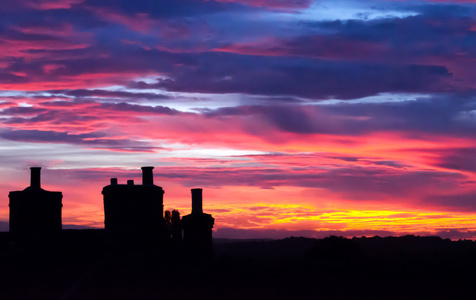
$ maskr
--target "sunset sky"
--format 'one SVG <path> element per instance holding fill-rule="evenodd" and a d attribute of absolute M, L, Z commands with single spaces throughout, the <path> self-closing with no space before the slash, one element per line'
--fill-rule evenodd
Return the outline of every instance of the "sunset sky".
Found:
<path fill-rule="evenodd" d="M 435 235 L 451 238 L 476 238 L 476 0 L 392 0 L 40 0 L 2 1 L 0 9 L 0 118 L 0 230 L 8 230 L 8 191 L 21 190 L 29 185 L 29 166 L 42 166 L 42 188 L 63 192 L 63 223 L 67 229 L 75 226 L 102 227 L 104 219 L 101 189 L 115 176 L 123 185 L 129 178 L 140 184 L 141 166 L 154 166 L 155 183 L 165 189 L 165 209 L 179 209 L 182 215 L 190 213 L 190 188 L 203 187 L 204 211 L 215 216 L 215 236 L 232 238 L 340 235 L 344 236 Z"/>

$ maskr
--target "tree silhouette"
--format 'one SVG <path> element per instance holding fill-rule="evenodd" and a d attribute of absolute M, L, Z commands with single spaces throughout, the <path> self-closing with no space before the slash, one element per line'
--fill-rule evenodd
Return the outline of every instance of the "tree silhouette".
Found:
<path fill-rule="evenodd" d="M 174 245 L 180 245 L 182 241 L 182 227 L 181 222 L 180 213 L 177 209 L 172 211 L 171 220 L 171 227 L 172 241 Z"/>
<path fill-rule="evenodd" d="M 171 222 L 172 218 L 172 214 L 169 209 L 164 212 L 164 221 L 166 229 L 166 238 L 169 240 L 172 234 L 172 224 Z"/>

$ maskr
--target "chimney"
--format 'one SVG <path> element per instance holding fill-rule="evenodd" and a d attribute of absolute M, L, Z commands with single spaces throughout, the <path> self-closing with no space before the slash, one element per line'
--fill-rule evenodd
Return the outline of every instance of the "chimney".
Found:
<path fill-rule="evenodd" d="M 31 167 L 30 170 L 31 170 L 30 187 L 35 188 L 41 188 L 41 179 L 40 181 L 41 175 L 41 167 Z"/>
<path fill-rule="evenodd" d="M 146 167 L 142 167 L 142 184 L 145 185 L 153 185 L 153 171 L 154 167 L 148 166 Z"/>
<path fill-rule="evenodd" d="M 127 185 L 132 186 L 134 185 L 134 180 L 127 180 Z"/>
<path fill-rule="evenodd" d="M 111 178 L 110 180 L 110 184 L 113 185 L 117 185 L 118 183 L 118 179 L 116 178 Z"/>
<path fill-rule="evenodd" d="M 202 204 L 202 190 L 201 188 L 197 188 L 195 189 L 191 189 L 192 195 L 192 214 L 201 214 L 203 213 Z"/>

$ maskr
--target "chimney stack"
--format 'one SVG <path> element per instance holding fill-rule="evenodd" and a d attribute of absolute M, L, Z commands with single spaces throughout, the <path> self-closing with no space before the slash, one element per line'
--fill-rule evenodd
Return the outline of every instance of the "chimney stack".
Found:
<path fill-rule="evenodd" d="M 142 167 L 142 184 L 145 185 L 152 185 L 154 184 L 153 179 L 153 171 L 154 167 L 153 167 L 147 166 L 149 167 Z"/>
<path fill-rule="evenodd" d="M 127 180 L 127 185 L 132 186 L 134 185 L 134 180 Z"/>
<path fill-rule="evenodd" d="M 196 189 L 191 189 L 192 195 L 192 214 L 201 214 L 203 213 L 202 204 L 202 189 L 200 188 L 194 188 Z"/>
<path fill-rule="evenodd" d="M 116 178 L 111 178 L 110 180 L 110 184 L 113 185 L 117 185 L 118 183 L 118 179 Z"/>
<path fill-rule="evenodd" d="M 41 167 L 31 167 L 30 170 L 31 170 L 30 187 L 35 188 L 41 188 Z"/>

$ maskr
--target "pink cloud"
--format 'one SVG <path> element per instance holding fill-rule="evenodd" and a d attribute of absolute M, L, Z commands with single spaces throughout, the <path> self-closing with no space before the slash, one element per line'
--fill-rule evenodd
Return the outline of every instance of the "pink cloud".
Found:
<path fill-rule="evenodd" d="M 370 57 L 380 57 L 389 55 L 390 49 L 387 45 L 376 42 L 350 40 L 336 36 L 310 36 L 291 39 L 264 38 L 255 42 L 247 43 L 240 43 L 228 45 L 213 49 L 213 51 L 235 53 L 249 55 L 272 56 L 297 56 L 330 59 L 343 59 L 347 60 L 362 59 L 367 59 Z"/>
<path fill-rule="evenodd" d="M 26 6 L 35 9 L 42 10 L 63 9 L 70 9 L 73 5 L 77 5 L 82 3 L 85 1 L 83 0 L 25 0 L 25 2 L 24 2 Z"/>
<path fill-rule="evenodd" d="M 279 9 L 302 9 L 307 8 L 314 2 L 311 0 L 204 0 L 207 1 L 212 1 L 230 3 L 238 3 L 258 7 L 265 7 Z"/>
<path fill-rule="evenodd" d="M 184 39 L 190 36 L 190 32 L 186 25 L 179 22 L 175 22 L 168 20 L 152 18 L 148 13 L 136 13 L 132 15 L 126 14 L 105 8 L 91 8 L 92 12 L 100 18 L 109 22 L 122 25 L 132 30 L 146 34 L 146 33 L 153 34 L 166 39 Z M 133 42 L 133 44 L 137 44 L 137 42 Z"/>

